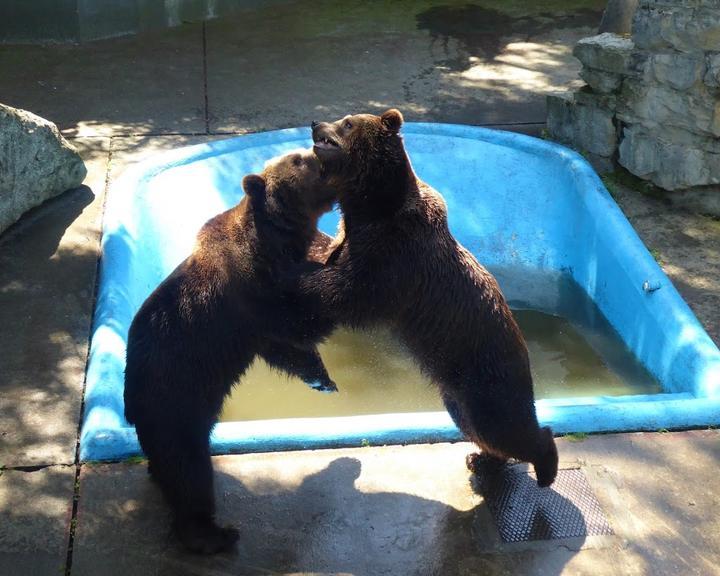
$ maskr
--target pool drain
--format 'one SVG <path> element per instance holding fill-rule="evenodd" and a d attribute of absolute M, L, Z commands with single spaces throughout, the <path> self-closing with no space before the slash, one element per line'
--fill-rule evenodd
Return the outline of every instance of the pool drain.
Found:
<path fill-rule="evenodd" d="M 477 490 L 482 494 L 494 519 L 502 540 L 507 543 L 570 538 L 614 534 L 610 525 L 582 470 L 578 469 L 560 469 L 552 488 L 539 488 L 534 477 L 528 473 L 525 466 L 515 464 L 492 470 L 476 470 Z"/>

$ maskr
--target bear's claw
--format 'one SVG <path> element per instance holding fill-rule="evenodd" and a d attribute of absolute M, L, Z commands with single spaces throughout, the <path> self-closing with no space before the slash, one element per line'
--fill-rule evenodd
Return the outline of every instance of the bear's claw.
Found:
<path fill-rule="evenodd" d="M 310 381 L 305 383 L 312 389 L 320 392 L 329 393 L 338 392 L 338 389 L 336 385 L 332 380 L 325 382 L 316 380 L 314 381 Z"/>

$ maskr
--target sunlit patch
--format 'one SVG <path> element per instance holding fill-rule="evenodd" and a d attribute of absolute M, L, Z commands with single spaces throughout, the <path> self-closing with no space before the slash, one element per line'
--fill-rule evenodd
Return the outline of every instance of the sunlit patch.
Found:
<path fill-rule="evenodd" d="M 507 45 L 501 54 L 490 63 L 476 57 L 470 57 L 468 69 L 458 74 L 463 81 L 474 83 L 488 90 L 512 91 L 517 90 L 548 92 L 566 90 L 575 84 L 581 86 L 583 82 L 577 79 L 577 63 L 574 63 L 570 46 L 555 44 L 543 44 L 524 42 L 515 42 Z"/>

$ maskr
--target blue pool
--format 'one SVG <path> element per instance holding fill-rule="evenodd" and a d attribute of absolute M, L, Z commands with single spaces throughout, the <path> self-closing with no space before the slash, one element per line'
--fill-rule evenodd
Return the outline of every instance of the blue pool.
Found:
<path fill-rule="evenodd" d="M 518 270 L 530 277 L 566 277 L 582 289 L 646 370 L 661 384 L 657 394 L 555 398 L 536 401 L 539 420 L 559 433 L 669 429 L 720 424 L 720 352 L 643 245 L 592 169 L 580 156 L 560 146 L 521 135 L 465 126 L 409 123 L 403 129 L 406 146 L 417 174 L 446 197 L 453 234 L 490 269 Z M 243 194 L 239 184 L 244 174 L 260 171 L 266 160 L 291 149 L 312 144 L 308 129 L 292 129 L 250 135 L 172 151 L 130 170 L 112 189 L 106 207 L 99 291 L 92 336 L 80 454 L 83 460 L 117 459 L 140 453 L 135 431 L 123 418 L 123 378 L 126 336 L 135 312 L 153 288 L 191 251 L 196 232 L 208 218 L 236 203 Z M 212 440 L 213 452 L 220 453 L 360 445 L 364 441 L 374 444 L 450 440 L 461 438 L 445 412 L 410 413 L 222 422 L 215 427 Z M 537 308 L 557 308 L 562 290 L 543 293 Z M 338 218 L 333 212 L 320 221 L 322 230 L 333 234 Z"/>

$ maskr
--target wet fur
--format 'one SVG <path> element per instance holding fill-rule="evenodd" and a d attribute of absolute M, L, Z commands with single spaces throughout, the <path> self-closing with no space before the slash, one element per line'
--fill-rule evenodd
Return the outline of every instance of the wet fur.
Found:
<path fill-rule="evenodd" d="M 438 386 L 450 415 L 469 440 L 500 462 L 510 457 L 534 463 L 539 486 L 550 486 L 557 474 L 558 456 L 551 429 L 538 426 L 527 347 L 494 277 L 449 233 L 446 204 L 440 194 L 415 176 L 398 131 L 403 120 L 399 112 L 390 110 L 381 117 L 370 115 L 353 115 L 332 123 L 313 124 L 316 152 L 339 185 L 338 197 L 343 214 L 343 233 L 336 241 L 326 267 L 307 276 L 302 287 L 307 294 L 319 293 L 327 313 L 352 326 L 361 327 L 379 323 L 389 325 L 407 345 L 420 365 Z M 338 148 L 322 149 L 316 145 L 323 137 L 336 143 Z"/>
<path fill-rule="evenodd" d="M 244 184 L 247 194 L 237 206 L 209 220 L 200 230 L 194 250 L 149 296 L 136 315 L 129 330 L 124 394 L 126 419 L 135 425 L 141 446 L 149 460 L 149 469 L 173 509 L 178 536 L 186 547 L 198 553 L 213 553 L 231 547 L 238 537 L 235 528 L 217 526 L 214 520 L 215 506 L 209 436 L 227 394 L 257 356 L 264 358 L 270 365 L 307 381 L 334 387 L 314 346 L 332 326 L 321 327 L 311 311 L 284 304 L 277 280 L 283 275 L 287 281 L 283 291 L 288 291 L 286 270 L 304 260 L 312 242 L 315 259 L 330 242 L 330 237 L 317 234 L 316 223 L 321 212 L 329 208 L 328 190 L 312 187 L 316 173 L 296 175 L 296 161 L 285 159 L 269 166 L 263 175 L 246 177 Z"/>

